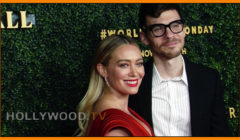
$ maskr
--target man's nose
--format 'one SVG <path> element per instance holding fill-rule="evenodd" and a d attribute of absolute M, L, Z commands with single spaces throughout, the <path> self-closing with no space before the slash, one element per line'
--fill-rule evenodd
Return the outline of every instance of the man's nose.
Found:
<path fill-rule="evenodd" d="M 167 30 L 166 31 L 165 36 L 169 38 L 172 38 L 170 37 L 174 36 L 174 34 L 169 27 L 165 29 Z"/>

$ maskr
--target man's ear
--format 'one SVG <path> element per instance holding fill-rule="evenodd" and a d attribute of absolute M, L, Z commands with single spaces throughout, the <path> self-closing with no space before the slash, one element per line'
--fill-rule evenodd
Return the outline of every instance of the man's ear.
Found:
<path fill-rule="evenodd" d="M 185 28 L 185 24 L 183 28 L 184 38 L 186 37 Z"/>
<path fill-rule="evenodd" d="M 140 34 L 140 38 L 142 42 L 145 46 L 149 46 L 150 43 L 149 42 L 145 32 L 143 31 L 141 31 Z"/>
<path fill-rule="evenodd" d="M 97 63 L 97 70 L 99 74 L 103 77 L 107 76 L 107 73 L 106 68 L 103 64 L 99 63 L 98 65 Z"/>

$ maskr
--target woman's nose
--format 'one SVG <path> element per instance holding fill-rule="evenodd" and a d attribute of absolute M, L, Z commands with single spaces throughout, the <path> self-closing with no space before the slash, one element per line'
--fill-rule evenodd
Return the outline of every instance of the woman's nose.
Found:
<path fill-rule="evenodd" d="M 130 71 L 130 75 L 132 76 L 136 76 L 137 75 L 137 71 L 135 67 L 133 66 L 131 66 Z"/>

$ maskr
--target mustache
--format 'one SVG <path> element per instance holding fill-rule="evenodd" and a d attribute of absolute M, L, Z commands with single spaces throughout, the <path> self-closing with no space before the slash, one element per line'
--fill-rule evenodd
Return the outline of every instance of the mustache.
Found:
<path fill-rule="evenodd" d="M 169 39 L 162 44 L 165 45 L 166 45 L 170 43 L 177 42 L 178 43 L 182 41 L 180 39 L 172 38 L 174 39 Z"/>

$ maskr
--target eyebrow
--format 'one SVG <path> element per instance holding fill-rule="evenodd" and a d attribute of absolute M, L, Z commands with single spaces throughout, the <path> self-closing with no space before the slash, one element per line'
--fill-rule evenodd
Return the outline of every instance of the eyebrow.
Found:
<path fill-rule="evenodd" d="M 174 20 L 168 23 L 169 24 L 157 23 L 148 25 L 145 27 L 149 27 L 147 28 L 154 26 L 162 25 L 166 26 L 172 24 L 170 23 L 179 22 L 183 22 L 183 20 L 181 19 L 176 19 L 178 20 Z"/>
<path fill-rule="evenodd" d="M 117 63 L 119 63 L 123 61 L 131 62 L 130 61 L 129 59 L 120 59 L 122 60 L 118 60 Z M 143 62 L 143 58 L 140 58 L 135 61 L 141 61 L 142 60 Z"/>

